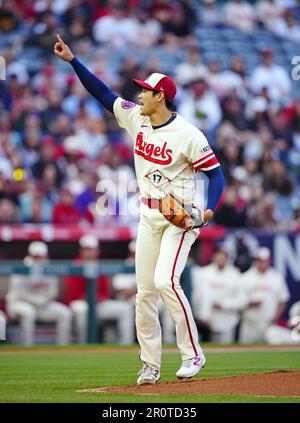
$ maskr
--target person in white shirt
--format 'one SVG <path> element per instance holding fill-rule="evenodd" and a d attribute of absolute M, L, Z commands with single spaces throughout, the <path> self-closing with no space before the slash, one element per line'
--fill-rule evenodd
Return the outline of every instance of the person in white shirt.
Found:
<path fill-rule="evenodd" d="M 269 327 L 266 332 L 265 337 L 267 343 L 272 345 L 287 344 L 300 344 L 300 301 L 296 301 L 291 307 L 289 313 L 288 327 L 286 328 L 275 324 Z"/>
<path fill-rule="evenodd" d="M 243 305 L 243 298 L 240 291 L 240 271 L 229 262 L 229 254 L 225 248 L 220 247 L 213 256 L 211 264 L 202 268 L 198 267 L 194 268 L 192 273 L 193 289 L 193 309 L 196 317 L 201 321 L 207 323 L 211 331 L 211 341 L 224 344 L 235 342 L 235 331 L 240 318 L 240 311 Z"/>
<path fill-rule="evenodd" d="M 127 5 L 116 5 L 111 9 L 111 14 L 98 18 L 94 24 L 93 29 L 93 35 L 96 41 L 102 43 L 109 45 L 113 49 L 120 50 L 135 41 L 137 37 L 137 29 L 135 21 L 132 16 L 128 15 Z"/>
<path fill-rule="evenodd" d="M 275 0 L 259 0 L 255 5 L 257 16 L 260 22 L 264 24 L 265 28 L 272 32 L 277 32 L 277 26 L 281 24 L 283 20 L 282 15 L 283 11 L 283 7 Z"/>
<path fill-rule="evenodd" d="M 224 22 L 226 24 L 233 27 L 238 30 L 246 32 L 251 32 L 255 29 L 256 23 L 256 16 L 255 9 L 247 1 L 243 0 L 229 0 L 225 5 L 223 10 Z"/>
<path fill-rule="evenodd" d="M 175 68 L 175 79 L 177 83 L 181 85 L 185 85 L 190 83 L 196 79 L 194 78 L 199 78 L 206 77 L 207 73 L 207 68 L 202 62 L 202 61 L 199 49 L 195 46 L 190 46 L 187 51 L 187 55 L 185 61 L 179 64 Z"/>
<path fill-rule="evenodd" d="M 244 344 L 248 343 L 265 342 L 265 337 L 267 329 L 278 320 L 284 310 L 289 299 L 289 292 L 285 282 L 280 273 L 271 266 L 271 254 L 269 249 L 264 247 L 259 247 L 254 256 L 254 262 L 251 268 L 243 274 L 241 282 L 243 287 L 245 302 L 245 308 L 242 317 L 240 332 L 240 342 Z"/>
<path fill-rule="evenodd" d="M 204 78 L 199 78 L 193 82 L 190 87 L 182 97 L 181 102 L 178 107 L 178 111 L 184 118 L 188 120 L 200 130 L 206 133 L 215 129 L 220 124 L 222 117 L 222 113 L 220 103 L 215 93 L 210 88 L 207 82 Z"/>
<path fill-rule="evenodd" d="M 58 278 L 53 276 L 48 276 L 43 274 L 38 265 L 46 262 L 48 258 L 48 247 L 44 242 L 36 241 L 30 244 L 28 248 L 28 256 L 24 259 L 24 263 L 31 267 L 31 273 L 27 275 L 21 275 L 15 274 L 11 276 L 6 299 L 8 316 L 13 319 L 18 318 L 20 322 L 22 337 L 22 343 L 27 346 L 34 345 L 34 332 L 35 324 L 37 320 L 44 322 L 56 322 L 57 344 L 69 344 L 70 340 L 72 314 L 69 308 L 65 305 L 54 300 L 58 295 Z"/>
<path fill-rule="evenodd" d="M 250 76 L 250 87 L 253 93 L 257 95 L 261 93 L 263 89 L 267 89 L 268 96 L 272 101 L 283 104 L 288 101 L 291 90 L 291 79 L 285 69 L 274 62 L 275 61 L 274 52 L 270 49 L 263 49 L 261 53 L 261 64 L 255 68 L 253 72 Z"/>

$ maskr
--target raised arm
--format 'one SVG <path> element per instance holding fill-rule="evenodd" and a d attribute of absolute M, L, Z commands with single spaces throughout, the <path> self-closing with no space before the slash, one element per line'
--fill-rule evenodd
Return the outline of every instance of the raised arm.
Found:
<path fill-rule="evenodd" d="M 102 104 L 104 108 L 113 113 L 113 105 L 118 96 L 114 93 L 98 78 L 92 73 L 74 56 L 69 47 L 62 39 L 58 33 L 57 36 L 57 40 L 54 47 L 54 53 L 60 58 L 65 61 L 69 62 L 72 66 L 81 82 L 88 92 L 98 100 Z"/>

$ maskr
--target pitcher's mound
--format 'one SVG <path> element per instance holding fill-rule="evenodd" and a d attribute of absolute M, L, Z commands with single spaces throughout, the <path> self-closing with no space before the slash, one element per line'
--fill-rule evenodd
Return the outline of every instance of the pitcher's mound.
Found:
<path fill-rule="evenodd" d="M 233 376 L 220 378 L 212 378 L 208 379 L 204 378 L 186 382 L 166 382 L 155 385 L 148 385 L 136 386 L 136 385 L 117 387 L 108 387 L 92 389 L 85 389 L 76 392 L 112 393 L 129 394 L 127 393 L 147 395 L 163 394 L 167 395 L 172 394 L 180 395 L 185 394 L 197 395 L 202 394 L 240 395 L 245 396 L 300 396 L 300 371 L 286 371 L 283 370 L 274 372 L 255 374 Z"/>

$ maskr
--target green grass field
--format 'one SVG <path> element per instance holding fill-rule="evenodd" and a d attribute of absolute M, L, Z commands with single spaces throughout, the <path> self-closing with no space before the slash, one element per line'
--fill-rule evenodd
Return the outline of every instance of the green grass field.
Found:
<path fill-rule="evenodd" d="M 77 393 L 79 389 L 136 384 L 136 376 L 140 366 L 137 347 L 121 349 L 116 346 L 101 346 L 97 345 L 85 346 L 74 345 L 69 347 L 39 347 L 29 348 L 6 346 L 0 346 L 0 403 L 15 402 L 19 403 L 32 402 L 94 402 L 98 403 L 133 402 L 175 402 L 179 403 L 222 402 L 300 402 L 300 397 L 255 397 L 208 395 L 156 395 L 140 395 L 96 393 Z M 255 373 L 268 371 L 300 369 L 300 350 L 283 350 L 248 351 L 230 350 L 222 351 L 206 349 L 207 365 L 202 371 L 200 377 L 222 377 L 232 375 Z M 165 347 L 161 372 L 163 382 L 176 380 L 175 373 L 180 363 L 180 354 Z"/>

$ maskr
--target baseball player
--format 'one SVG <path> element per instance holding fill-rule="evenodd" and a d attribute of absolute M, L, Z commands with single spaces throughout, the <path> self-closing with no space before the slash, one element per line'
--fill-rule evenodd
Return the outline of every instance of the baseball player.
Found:
<path fill-rule="evenodd" d="M 160 378 L 162 348 L 161 329 L 158 317 L 157 301 L 160 295 L 166 306 L 171 317 L 175 324 L 177 343 L 182 359 L 182 364 L 176 374 L 179 379 L 190 378 L 196 375 L 205 364 L 205 356 L 199 344 L 197 330 L 190 306 L 180 285 L 180 276 L 185 266 L 190 249 L 199 234 L 199 227 L 205 225 L 211 217 L 223 190 L 224 178 L 217 159 L 203 134 L 178 114 L 171 111 L 176 92 L 176 86 L 170 77 L 159 73 L 153 73 L 145 81 L 132 80 L 142 90 L 138 97 L 140 105 L 125 100 L 117 96 L 100 80 L 87 70 L 83 64 L 75 57 L 58 34 L 54 51 L 60 58 L 70 63 L 84 86 L 108 110 L 114 114 L 120 127 L 125 128 L 134 143 L 135 168 L 141 196 L 140 220 L 137 239 L 136 254 L 136 275 L 138 292 L 136 298 L 136 322 L 137 336 L 140 347 L 140 358 L 143 364 L 136 384 L 156 384 Z M 194 172 L 204 170 L 209 178 L 208 199 L 207 208 L 204 212 L 193 205 Z M 181 208 L 179 198 L 185 198 Z"/>
<path fill-rule="evenodd" d="M 246 343 L 265 342 L 265 335 L 268 328 L 278 320 L 285 308 L 289 299 L 289 292 L 285 282 L 280 273 L 271 267 L 271 254 L 269 249 L 265 247 L 259 247 L 255 253 L 254 258 L 254 263 L 250 269 L 242 275 L 241 284 L 243 288 L 245 301 L 245 308 L 242 317 L 240 332 L 240 343 Z"/>
<path fill-rule="evenodd" d="M 224 344 L 235 342 L 235 330 L 240 318 L 240 311 L 244 304 L 243 297 L 240 285 L 240 274 L 237 268 L 233 266 L 229 263 L 229 255 L 225 247 L 221 247 L 213 254 L 212 263 L 202 268 L 198 267 L 194 268 L 192 273 L 193 277 L 193 299 L 194 313 L 199 320 L 207 322 L 211 330 L 211 341 Z"/>
<path fill-rule="evenodd" d="M 36 320 L 47 322 L 56 322 L 57 334 L 57 343 L 62 345 L 70 343 L 72 313 L 68 307 L 61 303 L 54 301 L 58 294 L 58 278 L 44 275 L 37 271 L 33 268 L 32 274 L 26 275 L 20 275 L 16 274 L 11 276 L 6 299 L 8 316 L 12 318 L 19 318 L 20 322 L 23 340 L 23 344 L 27 346 L 34 344 L 34 328 Z M 35 241 L 30 244 L 28 248 L 28 255 L 23 261 L 30 266 L 44 262 L 48 256 L 48 248 L 46 244 L 39 241 Z"/>
<path fill-rule="evenodd" d="M 275 324 L 270 326 L 267 330 L 265 334 L 265 338 L 267 343 L 272 345 L 285 344 L 300 344 L 300 301 L 296 301 L 292 306 L 289 311 L 288 327 L 286 328 Z"/>

